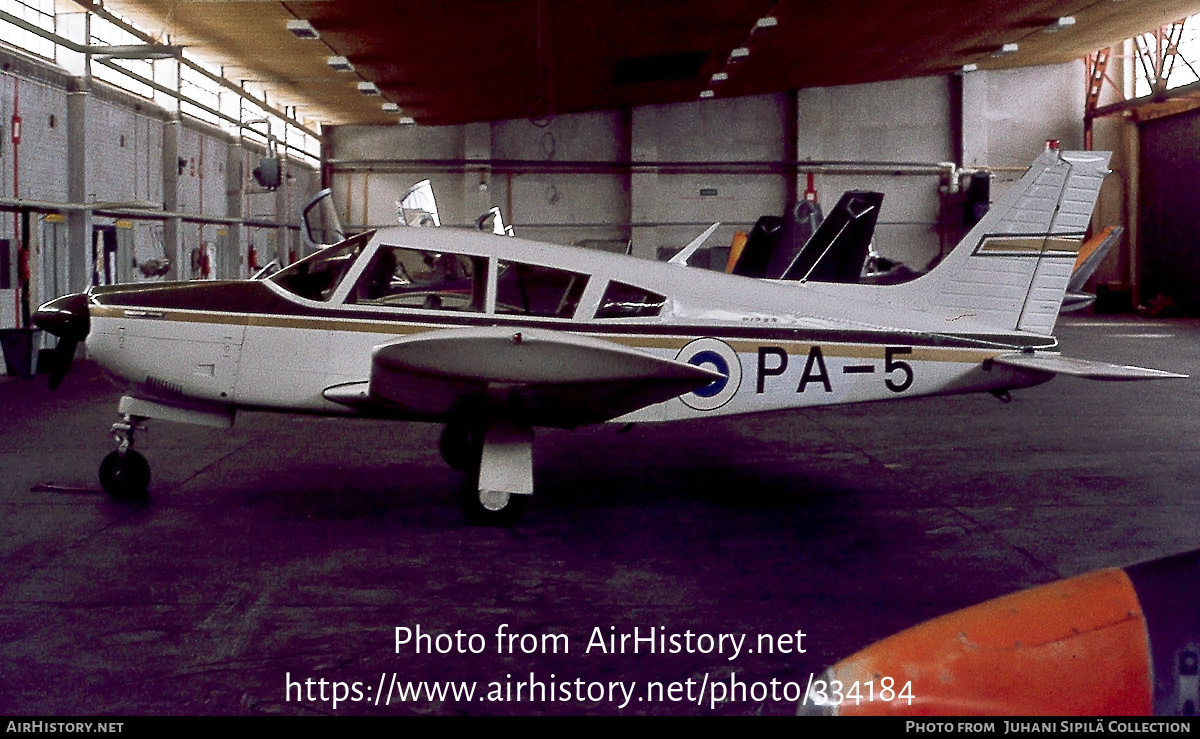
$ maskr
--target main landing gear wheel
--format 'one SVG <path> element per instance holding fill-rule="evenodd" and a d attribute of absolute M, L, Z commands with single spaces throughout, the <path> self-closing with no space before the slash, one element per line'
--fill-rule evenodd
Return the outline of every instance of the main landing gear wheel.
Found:
<path fill-rule="evenodd" d="M 533 428 L 509 422 L 491 420 L 485 424 L 448 424 L 441 437 L 440 449 L 444 458 L 454 468 L 464 470 L 459 492 L 459 502 L 465 517 L 470 524 L 481 526 L 509 526 L 515 523 L 525 511 L 533 491 L 532 450 Z"/>
<path fill-rule="evenodd" d="M 103 489 L 114 499 L 125 501 L 146 501 L 151 468 L 144 456 L 134 450 L 126 450 L 123 455 L 118 451 L 112 452 L 104 458 L 99 469 L 99 478 Z"/>
<path fill-rule="evenodd" d="M 478 491 L 478 466 L 465 474 L 459 493 L 459 500 L 464 516 L 470 524 L 477 526 L 506 527 L 515 524 L 526 510 L 531 496 L 523 494 L 514 494 L 498 491 Z"/>
<path fill-rule="evenodd" d="M 464 472 L 473 468 L 477 470 L 482 451 L 484 432 L 480 427 L 462 423 L 448 423 L 443 430 L 439 440 L 439 451 L 445 462 L 453 469 Z"/>

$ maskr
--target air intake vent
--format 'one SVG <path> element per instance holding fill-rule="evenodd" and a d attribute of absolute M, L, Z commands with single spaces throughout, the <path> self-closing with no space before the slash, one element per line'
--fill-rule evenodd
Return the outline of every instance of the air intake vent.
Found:
<path fill-rule="evenodd" d="M 147 376 L 145 382 L 146 387 L 154 393 L 160 396 L 171 396 L 180 397 L 184 395 L 182 387 L 178 384 L 151 376 Z"/>

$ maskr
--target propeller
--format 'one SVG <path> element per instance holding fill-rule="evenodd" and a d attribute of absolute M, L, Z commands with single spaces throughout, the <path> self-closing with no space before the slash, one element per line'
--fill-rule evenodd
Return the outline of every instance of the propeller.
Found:
<path fill-rule="evenodd" d="M 90 330 L 90 319 L 87 293 L 78 293 L 59 298 L 42 305 L 31 318 L 36 326 L 59 338 L 55 351 L 49 382 L 49 389 L 56 390 L 70 369 L 79 342 L 85 340 Z"/>

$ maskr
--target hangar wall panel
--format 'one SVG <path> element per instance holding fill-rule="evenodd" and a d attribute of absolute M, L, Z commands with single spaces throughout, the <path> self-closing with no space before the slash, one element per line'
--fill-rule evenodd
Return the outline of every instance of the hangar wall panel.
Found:
<path fill-rule="evenodd" d="M 625 225 L 629 220 L 629 187 L 627 174 L 541 174 L 519 173 L 494 178 L 489 186 L 493 203 L 500 206 L 509 222 L 525 224 L 520 233 L 531 238 L 559 243 L 621 245 L 631 237 Z M 492 157 L 499 160 L 624 163 L 629 161 L 628 125 L 625 114 L 618 111 L 558 116 L 541 126 L 527 120 L 500 121 L 491 124 Z M 466 214 L 471 220 L 478 214 Z"/>
<path fill-rule="evenodd" d="M 730 245 L 735 230 L 749 231 L 760 215 L 783 213 L 786 185 L 779 175 L 739 175 L 716 173 L 671 174 L 661 172 L 632 175 L 632 210 L 634 222 L 671 224 L 633 229 L 635 253 L 652 259 L 661 251 L 664 255 L 684 246 L 714 221 L 723 223 L 707 245 Z M 633 158 L 635 162 L 752 162 L 779 163 L 785 159 L 784 136 L 788 99 L 785 93 L 639 108 L 633 112 Z"/>
<path fill-rule="evenodd" d="M 929 164 L 954 160 L 950 86 L 945 76 L 859 85 L 801 90 L 797 94 L 798 161 L 900 162 Z M 834 206 L 843 192 L 853 189 L 883 191 L 884 195 L 873 246 L 877 252 L 921 270 L 939 256 L 944 246 L 937 229 L 941 205 L 937 176 L 878 176 L 821 174 L 813 178 L 819 201 L 826 211 Z"/>
<path fill-rule="evenodd" d="M 181 211 L 198 214 L 222 216 L 226 214 L 226 185 L 224 172 L 227 155 L 227 143 L 220 138 L 185 125 L 180 131 L 178 153 L 179 159 L 185 160 L 179 177 L 178 206 Z"/>
<path fill-rule="evenodd" d="M 1084 69 L 1080 61 L 1061 65 L 986 71 L 982 70 L 963 75 L 963 145 L 965 166 L 1026 166 L 1043 150 L 1046 139 L 1058 139 L 1063 149 L 1083 149 Z"/>
<path fill-rule="evenodd" d="M 335 128 L 328 138 L 326 158 L 330 160 L 389 163 L 411 161 L 415 164 L 402 171 L 360 171 L 339 173 L 332 184 L 334 200 L 348 228 L 356 229 L 396 224 L 396 200 L 412 185 L 425 178 L 432 179 L 443 223 L 463 223 L 464 216 L 455 204 L 461 201 L 462 179 L 460 174 L 448 174 L 430 163 L 438 161 L 457 160 L 463 157 L 464 131 L 462 126 L 431 127 L 407 126 L 346 126 Z"/>
<path fill-rule="evenodd" d="M 186 118 L 180 129 L 180 155 L 188 159 L 183 176 L 163 168 L 163 151 L 171 149 L 166 138 L 172 113 L 148 101 L 95 80 L 89 85 L 51 64 L 0 51 L 4 69 L 0 74 L 0 196 L 24 198 L 54 204 L 106 203 L 123 206 L 164 207 L 167 178 L 179 176 L 179 210 L 211 216 L 225 216 L 242 182 L 240 172 L 229 172 L 229 147 L 237 143 L 222 131 Z M 226 277 L 245 273 L 244 252 L 248 229 L 227 229 L 224 224 L 183 226 L 178 246 L 170 242 L 163 221 L 134 220 L 78 211 L 64 212 L 35 213 L 31 231 L 31 301 L 33 305 L 89 283 L 92 267 L 89 229 L 116 229 L 118 243 L 117 279 L 145 280 L 132 264 L 166 256 L 175 264 L 169 277 L 192 277 L 188 262 L 194 248 L 202 244 L 227 244 Z M 292 161 L 287 186 L 276 193 L 248 196 L 243 200 L 270 221 L 296 222 L 299 208 L 315 191 L 320 177 L 311 167 Z M 0 329 L 16 325 L 16 290 L 0 288 Z M 293 246 L 300 253 L 296 230 L 272 227 L 254 233 L 261 241 Z M 0 238 L 8 239 L 15 250 L 18 217 L 0 212 Z M 15 112 L 21 116 L 21 140 L 14 152 L 12 118 Z M 15 251 L 11 253 L 7 285 L 17 282 Z M 70 162 L 79 162 L 78 178 L 72 187 Z M 245 154 L 256 162 L 260 154 Z M 83 149 L 70 150 L 77 141 Z"/>
<path fill-rule="evenodd" d="M 2 74 L 0 78 L 0 193 L 7 197 L 18 196 L 31 199 L 65 200 L 67 192 L 66 131 L 66 91 L 45 80 L 18 77 L 12 74 Z M 10 267 L 7 284 L 17 285 L 16 245 L 19 237 L 17 217 L 9 213 L 0 213 L 0 237 L 10 241 Z M 18 308 L 16 290 L 0 289 L 0 327 L 15 326 Z M 32 265 L 36 270 L 40 265 L 40 236 L 43 229 L 41 217 L 33 220 Z M 12 119 L 15 112 L 22 117 L 20 144 L 15 147 L 12 138 Z M 40 279 L 33 279 L 31 286 L 33 303 L 40 297 Z M 50 126 L 52 115 L 54 127 Z"/>
<path fill-rule="evenodd" d="M 1200 231 L 1200 190 L 1196 186 L 1196 172 L 1200 170 L 1200 110 L 1140 123 L 1140 211 L 1138 215 L 1141 240 L 1139 272 L 1141 303 L 1169 314 L 1200 315 L 1200 251 L 1197 247 L 1197 235 Z"/>
<path fill-rule="evenodd" d="M 665 256 L 682 247 L 713 220 L 724 223 L 709 244 L 728 244 L 735 230 L 748 230 L 760 215 L 782 213 L 789 190 L 804 191 L 805 177 L 792 184 L 781 171 L 791 152 L 784 139 L 794 134 L 797 160 L 873 163 L 908 162 L 930 165 L 957 160 L 960 142 L 969 164 L 1027 167 L 1050 137 L 1069 147 L 1081 145 L 1083 77 L 1079 65 L 1071 64 L 1000 73 L 975 72 L 965 77 L 960 98 L 955 78 L 939 77 L 797 91 L 794 108 L 787 93 L 559 116 L 544 125 L 518 120 L 445 127 L 331 127 L 328 131 L 326 148 L 336 199 L 349 225 L 386 225 L 394 222 L 394 201 L 407 187 L 426 177 L 432 180 L 444 224 L 466 226 L 489 205 L 499 206 L 520 235 L 541 240 L 616 249 L 631 237 L 639 257 Z M 815 182 L 822 204 L 829 209 L 845 189 L 876 189 L 886 193 L 875 244 L 881 253 L 921 269 L 953 245 L 939 222 L 957 217 L 943 214 L 937 175 L 897 175 L 885 168 L 882 175 L 818 175 Z M 501 173 L 490 168 L 515 161 L 559 163 L 563 171 Z M 728 163 L 762 163 L 768 174 L 734 172 Z"/>
<path fill-rule="evenodd" d="M 86 139 L 88 150 L 86 162 L 89 198 L 95 201 L 160 206 L 162 201 L 161 153 L 162 137 L 162 126 L 159 120 L 139 113 L 130 108 L 112 103 L 93 95 L 87 101 Z M 66 146 L 65 136 L 62 143 L 64 151 Z"/>
<path fill-rule="evenodd" d="M 43 82 L 16 78 L 7 75 L 2 78 L 3 84 L 2 120 L 4 121 L 3 160 L 0 166 L 6 165 L 3 193 L 10 196 L 13 191 L 13 169 L 11 132 L 9 128 L 13 110 L 13 85 L 19 85 L 20 109 L 22 120 L 21 141 L 19 147 L 19 195 L 26 198 L 53 201 L 65 200 L 67 195 L 67 163 L 65 155 L 67 138 L 66 117 L 67 113 L 66 92 Z"/>

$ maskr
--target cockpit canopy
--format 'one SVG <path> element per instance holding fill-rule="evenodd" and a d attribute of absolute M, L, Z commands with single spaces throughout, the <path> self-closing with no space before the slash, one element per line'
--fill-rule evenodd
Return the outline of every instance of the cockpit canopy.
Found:
<path fill-rule="evenodd" d="M 661 314 L 667 299 L 658 293 L 620 281 L 608 281 L 591 316 L 577 316 L 583 297 L 593 277 L 582 272 L 516 259 L 504 259 L 384 243 L 370 244 L 375 232 L 359 235 L 310 256 L 271 276 L 270 280 L 284 290 L 306 300 L 376 308 L 429 311 L 449 311 L 528 316 L 557 319 L 585 319 L 653 318 Z M 353 281 L 347 290 L 340 289 L 347 280 Z"/>

